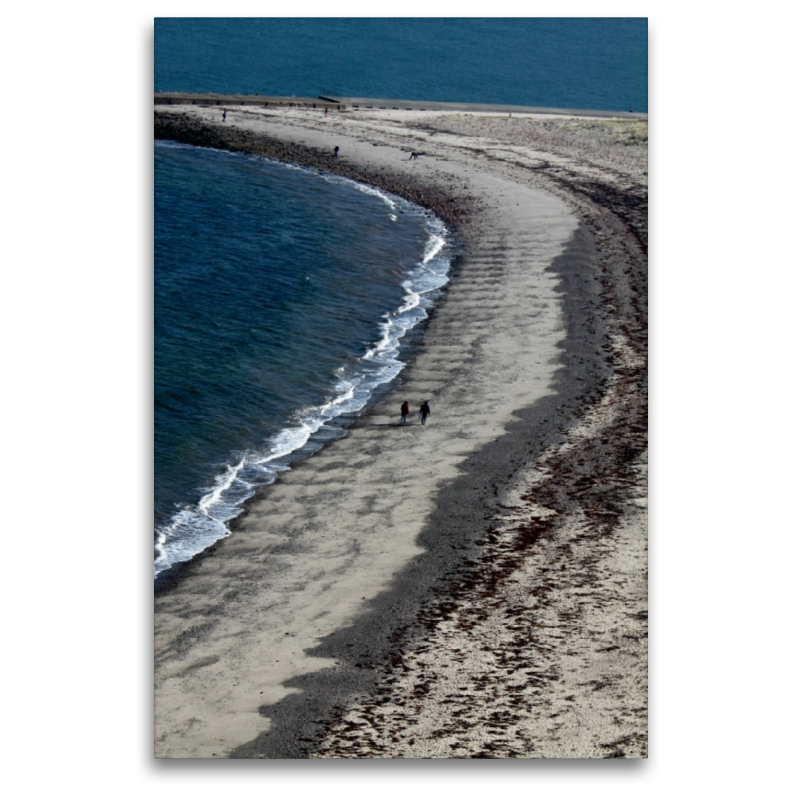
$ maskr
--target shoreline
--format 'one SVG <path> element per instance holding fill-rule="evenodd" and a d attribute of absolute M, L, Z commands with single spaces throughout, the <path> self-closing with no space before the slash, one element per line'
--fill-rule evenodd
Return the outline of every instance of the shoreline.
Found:
<path fill-rule="evenodd" d="M 401 334 L 393 333 L 391 340 L 397 348 L 396 368 L 399 364 L 400 373 L 391 377 L 365 372 L 370 389 L 368 398 L 362 407 L 342 410 L 311 433 L 306 441 L 274 460 L 278 474 L 284 467 L 295 468 L 298 462 L 309 458 L 333 441 L 346 436 L 349 429 L 364 412 L 366 407 L 379 401 L 402 382 L 402 371 L 414 353 L 414 343 L 419 341 L 430 311 L 429 307 L 441 295 L 444 286 L 427 290 L 419 303 L 425 316 L 410 327 L 400 326 Z M 454 273 L 459 259 L 458 233 L 452 222 L 448 226 L 428 208 L 412 204 L 404 206 L 404 213 L 411 212 L 425 221 L 430 243 L 433 237 L 443 236 L 444 244 L 439 246 L 434 262 L 417 270 L 417 279 L 422 272 L 433 274 L 430 267 L 442 268 L 436 264 L 446 263 L 445 287 Z M 190 556 L 175 561 L 167 567 L 162 567 L 154 578 L 154 592 L 157 596 L 176 587 L 185 574 L 187 564 L 201 557 L 206 550 L 230 535 L 235 516 L 222 523 L 227 531 Z M 315 166 L 300 167 L 311 175 L 323 173 L 340 177 L 337 173 L 322 169 L 326 161 L 317 159 Z M 398 307 L 388 312 L 395 317 L 409 300 L 412 289 L 400 287 L 406 293 Z M 252 497 L 236 501 L 240 516 L 245 511 Z M 384 189 L 384 195 L 402 203 L 404 199 Z M 251 484 L 255 492 L 273 481 Z M 412 272 L 403 275 L 403 282 L 412 279 Z M 282 431 L 297 432 L 288 423 Z M 371 188 L 369 184 L 359 183 L 363 187 Z M 214 490 L 209 489 L 203 500 Z M 440 257 L 439 250 L 444 254 L 444 260 Z M 341 395 L 333 401 L 342 400 Z M 156 129 L 156 140 L 160 139 Z M 371 345 L 377 346 L 377 339 Z M 298 166 L 294 161 L 290 166 Z"/>
<path fill-rule="evenodd" d="M 218 132 L 193 126 L 182 131 L 172 131 L 173 140 L 195 145 L 213 147 L 257 154 L 308 169 L 328 172 L 363 184 L 375 186 L 384 191 L 402 198 L 433 214 L 448 225 L 448 247 L 452 252 L 447 285 L 437 290 L 433 308 L 423 320 L 408 331 L 400 341 L 398 358 L 404 365 L 399 375 L 375 387 L 366 406 L 355 413 L 344 414 L 335 418 L 335 423 L 343 429 L 345 435 L 368 409 L 402 384 L 403 374 L 410 360 L 415 357 L 417 345 L 421 340 L 437 301 L 457 272 L 463 246 L 459 236 L 459 224 L 468 215 L 469 201 L 456 202 L 439 191 L 425 187 L 409 187 L 406 180 L 381 174 L 365 175 L 344 164 L 337 164 L 329 154 L 295 146 L 288 148 L 281 142 L 264 139 L 257 143 L 234 137 L 226 141 L 220 138 Z M 154 578 L 154 594 L 158 596 L 174 589 L 187 576 L 190 564 L 198 563 L 216 549 L 217 545 L 227 537 L 222 537 L 187 560 L 175 563 Z M 338 438 L 312 435 L 307 443 L 287 460 L 293 470 L 300 461 L 311 457 Z M 225 523 L 231 534 L 235 529 L 236 522 L 258 496 L 259 491 L 272 484 L 256 487 L 256 494 L 242 503 L 242 514 Z M 155 139 L 170 138 L 159 134 L 164 133 L 156 123 Z M 315 449 L 303 454 L 309 444 Z"/>
<path fill-rule="evenodd" d="M 649 113 L 630 110 L 576 109 L 502 104 L 459 102 L 448 102 L 401 99 L 349 97 L 340 98 L 322 96 L 308 97 L 265 95 L 230 94 L 157 91 L 154 95 L 154 105 L 248 106 L 257 106 L 267 108 L 277 106 L 344 110 L 348 109 L 370 111 L 374 110 L 459 112 L 478 113 L 525 114 L 611 118 L 646 119 Z"/>
<path fill-rule="evenodd" d="M 466 256 L 426 323 L 416 361 L 404 368 L 404 392 L 430 396 L 434 413 L 427 429 L 393 430 L 397 393 L 367 409 L 345 438 L 333 442 L 252 498 L 246 513 L 233 522 L 234 535 L 215 544 L 206 558 L 188 564 L 185 580 L 156 599 L 156 755 L 161 757 L 546 757 L 554 752 L 573 756 L 640 757 L 646 753 L 646 643 L 643 655 L 640 613 L 646 611 L 646 541 L 641 513 L 642 430 L 623 431 L 620 412 L 640 408 L 627 422 L 641 427 L 641 397 L 624 395 L 626 380 L 640 389 L 647 362 L 625 367 L 620 358 L 642 362 L 641 276 L 617 274 L 602 251 L 624 244 L 640 273 L 647 228 L 614 231 L 625 215 L 634 220 L 640 211 L 608 178 L 603 197 L 590 197 L 580 209 L 581 177 L 567 158 L 549 153 L 550 185 L 543 191 L 539 153 L 486 160 L 476 138 L 451 133 L 455 123 L 475 126 L 475 120 L 429 120 L 409 133 L 390 112 L 326 126 L 318 111 L 232 112 L 230 128 L 220 128 L 217 109 L 183 108 L 184 135 L 196 135 L 190 115 L 201 117 L 205 137 L 224 136 L 230 148 L 267 146 L 298 164 L 301 158 L 329 159 L 333 141 L 344 143 L 336 167 L 409 199 L 427 191 L 464 236 Z M 487 636 L 502 639 L 507 627 L 490 620 L 493 605 L 508 623 L 509 599 L 498 587 L 552 555 L 558 537 L 568 536 L 577 509 L 583 528 L 574 535 L 560 568 L 563 591 L 572 573 L 577 581 L 586 558 L 596 558 L 608 541 L 627 536 L 626 563 L 635 556 L 639 565 L 632 573 L 636 630 L 624 656 L 638 686 L 628 703 L 633 718 L 611 726 L 625 734 L 615 740 L 582 742 L 581 737 L 531 736 L 557 697 L 542 692 L 541 677 L 508 691 L 503 701 L 518 705 L 520 691 L 527 692 L 527 744 L 508 743 L 509 724 L 501 737 L 484 720 L 462 728 L 445 730 L 461 687 L 444 699 L 431 697 L 430 685 L 473 681 L 464 699 L 479 713 L 481 678 L 493 675 L 502 686 L 500 664 L 472 663 L 465 674 L 463 645 L 487 625 Z M 581 492 L 598 493 L 576 479 L 568 502 L 544 482 L 545 511 L 509 514 L 508 508 L 523 508 L 533 479 L 542 482 L 541 465 L 559 463 L 559 484 L 569 485 L 570 471 L 604 476 L 605 501 L 575 502 Z M 576 636 L 588 657 L 610 636 L 613 642 L 605 652 L 621 652 L 619 632 L 562 624 L 560 634 Z M 609 436 L 599 441 L 612 452 L 594 454 L 593 468 L 574 456 L 582 447 L 587 455 L 596 439 L 580 431 L 588 425 L 615 425 L 625 448 L 623 459 Z M 429 649 L 463 656 L 453 660 L 451 675 L 438 666 L 435 681 L 424 663 L 422 642 L 437 637 L 437 646 Z M 418 161 L 400 157 L 421 137 L 438 136 Z M 583 696 L 583 714 L 607 696 L 601 688 L 578 690 Z M 518 651 L 529 667 L 533 648 L 530 638 L 504 650 L 505 658 Z M 591 555 L 573 558 L 590 528 L 599 542 Z M 413 674 L 428 676 L 412 689 L 400 691 L 402 681 Z M 597 711 L 597 730 L 609 728 L 608 710 Z M 530 581 L 547 584 L 541 563 Z M 589 664 L 581 678 L 597 672 L 598 664 Z M 559 599 L 534 614 L 557 610 Z M 616 341 L 622 324 L 629 341 Z M 515 605 L 518 625 L 527 612 Z M 491 564 L 508 562 L 502 575 Z"/>

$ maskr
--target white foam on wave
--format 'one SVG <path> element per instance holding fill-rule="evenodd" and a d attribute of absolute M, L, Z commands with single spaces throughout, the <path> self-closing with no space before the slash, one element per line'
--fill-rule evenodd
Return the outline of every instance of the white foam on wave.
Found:
<path fill-rule="evenodd" d="M 216 504 L 220 502 L 224 492 L 230 488 L 245 464 L 246 457 L 243 457 L 236 466 L 226 465 L 226 471 L 215 479 L 215 487 L 199 501 L 199 510 L 204 511 Z"/>
<path fill-rule="evenodd" d="M 182 508 L 173 518 L 170 523 L 158 531 L 158 537 L 155 547 L 154 576 L 176 564 L 187 561 L 217 541 L 230 535 L 228 528 L 220 521 L 198 508 Z"/>
<path fill-rule="evenodd" d="M 244 501 L 252 497 L 258 487 L 272 483 L 279 472 L 290 469 L 288 462 L 327 424 L 343 414 L 356 414 L 366 406 L 375 388 L 392 380 L 405 366 L 399 359 L 400 342 L 407 332 L 425 318 L 436 292 L 447 282 L 450 264 L 449 257 L 440 256 L 447 243 L 447 229 L 442 221 L 426 213 L 425 220 L 428 236 L 420 258 L 401 285 L 405 291 L 402 304 L 396 311 L 384 314 L 379 327 L 379 338 L 350 369 L 343 366 L 334 371 L 338 380 L 331 397 L 322 404 L 298 410 L 292 422 L 257 450 L 244 454 L 220 473 L 195 507 L 180 509 L 168 524 L 156 532 L 154 575 L 198 554 L 215 542 L 230 535 L 227 523 L 242 512 Z M 417 207 L 399 198 L 393 199 L 378 189 L 337 177 L 357 187 L 360 191 L 380 197 L 392 210 L 401 204 L 418 211 Z"/>
<path fill-rule="evenodd" d="M 368 348 L 364 356 L 365 359 L 371 359 L 377 354 L 385 350 L 391 343 L 391 329 L 390 314 L 386 313 L 383 316 L 384 321 L 379 324 L 379 329 L 381 334 L 379 340 L 372 348 Z"/>
<path fill-rule="evenodd" d="M 404 205 L 412 208 L 416 208 L 413 204 L 378 188 L 367 184 L 360 183 L 351 179 L 340 176 L 327 173 L 323 173 L 322 177 L 330 183 L 339 184 L 345 184 L 354 188 L 362 193 L 378 198 L 392 211 L 396 210 L 399 206 Z M 391 221 L 396 222 L 398 218 L 396 214 L 390 212 L 389 217 Z"/>
<path fill-rule="evenodd" d="M 391 196 L 377 188 L 352 181 L 350 182 L 355 185 L 362 193 L 377 197 L 388 206 L 392 210 L 397 207 L 397 200 L 392 198 Z"/>
<path fill-rule="evenodd" d="M 399 313 L 401 314 L 414 309 L 420 305 L 421 297 L 419 293 L 409 289 L 403 306 L 399 309 Z"/>
<path fill-rule="evenodd" d="M 425 250 L 422 261 L 423 266 L 435 258 L 445 245 L 446 241 L 442 231 L 442 234 L 430 232 L 430 238 L 426 244 Z"/>

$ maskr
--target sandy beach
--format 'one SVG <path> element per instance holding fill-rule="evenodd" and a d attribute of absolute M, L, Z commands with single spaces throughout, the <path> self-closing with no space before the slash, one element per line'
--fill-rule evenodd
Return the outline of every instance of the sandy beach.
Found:
<path fill-rule="evenodd" d="M 353 422 L 346 437 L 333 442 L 258 492 L 231 526 L 232 534 L 158 584 L 155 600 L 155 756 L 164 758 L 644 758 L 647 752 L 647 119 L 406 109 L 218 106 L 156 105 L 156 137 L 258 153 L 366 181 L 430 208 L 450 226 L 460 249 L 451 280 L 426 324 L 409 338 L 410 361 L 390 390 Z M 399 427 L 399 406 L 407 399 L 412 407 L 411 425 Z M 425 399 L 433 412 L 423 427 L 414 412 Z"/>

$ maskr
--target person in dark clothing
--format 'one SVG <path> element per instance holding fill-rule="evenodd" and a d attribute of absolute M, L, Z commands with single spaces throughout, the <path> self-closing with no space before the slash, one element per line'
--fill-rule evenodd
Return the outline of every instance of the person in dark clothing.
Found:
<path fill-rule="evenodd" d="M 427 417 L 430 415 L 431 411 L 427 400 L 420 406 L 419 413 L 421 420 L 421 424 L 425 426 Z"/>
<path fill-rule="evenodd" d="M 407 416 L 410 412 L 410 408 L 409 404 L 406 400 L 401 406 L 401 420 L 400 424 L 405 426 Z"/>
<path fill-rule="evenodd" d="M 339 151 L 339 147 L 338 145 L 334 147 L 334 157 L 337 158 L 338 156 Z"/>

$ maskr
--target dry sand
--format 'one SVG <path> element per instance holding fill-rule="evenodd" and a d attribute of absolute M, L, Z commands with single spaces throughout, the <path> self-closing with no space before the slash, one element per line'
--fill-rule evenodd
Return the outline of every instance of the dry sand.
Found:
<path fill-rule="evenodd" d="M 647 753 L 647 540 L 646 527 L 647 121 L 409 111 L 346 111 L 324 115 L 320 110 L 229 108 L 224 126 L 221 107 L 173 106 L 157 110 L 157 135 L 273 155 L 367 180 L 432 207 L 456 229 L 463 253 L 394 390 L 358 419 L 348 433 L 256 494 L 226 539 L 179 571 L 157 594 L 155 605 L 155 755 L 163 758 L 202 757 L 644 757 Z M 433 411 L 427 425 L 398 426 L 399 406 L 407 398 L 414 409 L 427 398 Z"/>

